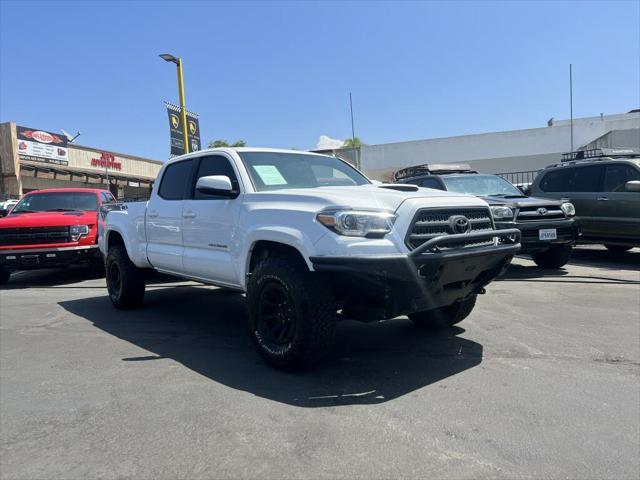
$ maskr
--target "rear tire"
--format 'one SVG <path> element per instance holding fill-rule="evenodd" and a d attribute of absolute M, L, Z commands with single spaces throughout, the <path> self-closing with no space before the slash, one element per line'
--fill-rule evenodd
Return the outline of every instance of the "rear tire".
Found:
<path fill-rule="evenodd" d="M 547 269 L 556 269 L 565 265 L 570 259 L 572 254 L 573 248 L 571 245 L 555 245 L 550 248 L 542 252 L 536 252 L 531 254 L 532 259 L 539 267 Z"/>
<path fill-rule="evenodd" d="M 429 329 L 440 329 L 450 327 L 460 322 L 470 315 L 476 304 L 477 295 L 474 295 L 462 301 L 445 307 L 414 313 L 409 315 L 410 320 L 418 327 Z"/>
<path fill-rule="evenodd" d="M 11 272 L 3 268 L 0 268 L 0 285 L 6 284 L 9 280 L 11 275 Z"/>
<path fill-rule="evenodd" d="M 291 258 L 281 257 L 268 257 L 259 263 L 250 277 L 247 287 L 247 296 L 251 337 L 256 349 L 266 363 L 277 368 L 289 370 L 309 367 L 319 362 L 330 353 L 335 339 L 336 321 L 336 308 L 332 289 L 315 274 L 309 271 L 304 263 Z"/>
<path fill-rule="evenodd" d="M 623 253 L 629 251 L 629 250 L 634 247 L 628 246 L 618 245 L 604 244 L 605 247 L 610 251 L 614 253 Z"/>
<path fill-rule="evenodd" d="M 106 262 L 106 280 L 109 296 L 114 306 L 119 309 L 129 309 L 139 307 L 143 302 L 145 291 L 145 280 L 144 271 L 133 264 L 129 258 L 124 245 L 117 245 L 109 249 Z"/>

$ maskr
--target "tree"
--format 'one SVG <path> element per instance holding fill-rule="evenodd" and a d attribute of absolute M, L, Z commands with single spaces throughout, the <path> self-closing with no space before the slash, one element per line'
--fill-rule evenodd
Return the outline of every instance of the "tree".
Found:
<path fill-rule="evenodd" d="M 358 148 L 362 145 L 361 141 L 359 137 L 355 137 L 353 138 L 349 138 L 344 141 L 343 148 Z"/>
<path fill-rule="evenodd" d="M 246 142 L 243 140 L 239 140 L 232 144 L 229 144 L 226 140 L 222 139 L 217 139 L 219 140 L 209 141 L 208 148 L 234 147 L 242 147 L 246 146 Z"/>

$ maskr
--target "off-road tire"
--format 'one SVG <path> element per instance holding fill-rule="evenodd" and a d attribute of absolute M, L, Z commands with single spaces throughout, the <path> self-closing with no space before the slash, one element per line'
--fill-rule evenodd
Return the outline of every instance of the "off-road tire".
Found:
<path fill-rule="evenodd" d="M 565 265 L 570 259 L 574 248 L 570 245 L 554 245 L 547 250 L 540 252 L 535 252 L 531 254 L 532 260 L 540 267 L 546 269 L 556 269 Z"/>
<path fill-rule="evenodd" d="M 336 309 L 334 296 L 330 286 L 315 274 L 309 271 L 303 262 L 282 256 L 267 257 L 260 262 L 250 276 L 247 286 L 247 298 L 249 310 L 249 327 L 252 340 L 258 352 L 265 362 L 277 368 L 288 370 L 297 370 L 309 367 L 319 362 L 331 352 L 335 338 L 336 322 Z M 269 326 L 289 332 L 276 342 L 269 330 Z M 274 292 L 283 300 L 275 305 L 267 296 Z"/>
<path fill-rule="evenodd" d="M 129 309 L 139 307 L 143 302 L 145 291 L 145 281 L 144 270 L 137 267 L 130 261 L 124 245 L 117 245 L 109 249 L 106 261 L 106 280 L 109 296 L 114 306 L 119 309 Z"/>
<path fill-rule="evenodd" d="M 3 268 L 0 268 L 0 285 L 6 284 L 9 280 L 11 275 L 11 272 Z"/>
<path fill-rule="evenodd" d="M 440 329 L 450 327 L 462 321 L 469 316 L 476 304 L 477 295 L 474 295 L 462 301 L 448 306 L 426 311 L 418 312 L 409 315 L 410 320 L 418 327 L 428 329 Z"/>
<path fill-rule="evenodd" d="M 604 244 L 604 245 L 607 249 L 613 253 L 623 253 L 629 251 L 629 250 L 634 247 L 628 246 L 618 245 Z"/>

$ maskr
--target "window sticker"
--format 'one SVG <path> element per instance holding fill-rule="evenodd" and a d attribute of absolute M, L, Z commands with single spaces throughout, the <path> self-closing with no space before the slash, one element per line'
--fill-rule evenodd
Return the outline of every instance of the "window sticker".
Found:
<path fill-rule="evenodd" d="M 254 165 L 252 168 L 255 170 L 264 184 L 269 186 L 272 185 L 286 185 L 287 182 L 275 165 Z"/>

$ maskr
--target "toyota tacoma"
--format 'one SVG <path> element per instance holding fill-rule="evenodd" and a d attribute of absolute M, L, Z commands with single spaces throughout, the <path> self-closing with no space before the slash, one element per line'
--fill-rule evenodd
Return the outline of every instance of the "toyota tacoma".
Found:
<path fill-rule="evenodd" d="M 267 363 L 280 368 L 297 368 L 314 364 L 330 352 L 339 318 L 372 321 L 407 315 L 419 326 L 448 326 L 459 322 L 469 315 L 485 286 L 506 268 L 520 247 L 518 229 L 496 230 L 488 203 L 474 196 L 424 190 L 412 185 L 375 184 L 347 163 L 335 157 L 295 151 L 243 148 L 205 150 L 172 159 L 162 167 L 148 202 L 123 204 L 109 212 L 98 243 L 106 259 L 106 280 L 109 297 L 116 308 L 132 308 L 142 304 L 145 291 L 145 268 L 246 293 L 250 333 L 257 350 Z"/>

